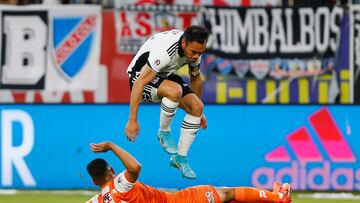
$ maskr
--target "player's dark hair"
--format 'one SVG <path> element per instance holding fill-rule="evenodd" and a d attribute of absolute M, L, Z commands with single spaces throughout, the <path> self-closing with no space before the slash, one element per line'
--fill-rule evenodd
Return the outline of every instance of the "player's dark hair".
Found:
<path fill-rule="evenodd" d="M 87 166 L 87 170 L 89 174 L 92 178 L 98 178 L 103 177 L 106 173 L 108 171 L 109 167 L 108 163 L 103 159 L 99 158 L 97 158 L 90 162 Z"/>
<path fill-rule="evenodd" d="M 200 26 L 193 25 L 193 26 L 188 27 L 184 32 L 183 36 L 185 40 L 189 42 L 194 42 L 192 41 L 198 42 L 202 44 L 206 41 L 207 41 L 209 34 L 208 30 Z"/>

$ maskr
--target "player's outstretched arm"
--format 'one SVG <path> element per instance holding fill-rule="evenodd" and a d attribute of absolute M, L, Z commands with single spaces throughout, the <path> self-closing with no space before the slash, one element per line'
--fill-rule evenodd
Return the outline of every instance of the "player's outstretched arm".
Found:
<path fill-rule="evenodd" d="M 105 141 L 107 142 L 103 142 L 95 144 L 90 144 L 91 150 L 95 153 L 108 152 L 106 151 L 111 150 L 121 161 L 126 169 L 127 179 L 128 177 L 129 181 L 134 182 L 136 181 L 140 173 L 141 169 L 141 164 L 137 161 L 135 157 L 134 157 L 129 153 L 117 145 L 109 141 Z"/>
<path fill-rule="evenodd" d="M 156 75 L 156 73 L 147 65 L 145 65 L 144 71 L 140 74 L 139 78 L 134 82 L 131 93 L 130 100 L 130 110 L 129 119 L 126 126 L 125 130 L 125 134 L 126 134 L 128 140 L 135 142 L 140 128 L 137 119 L 138 109 L 144 89 L 145 85 L 149 83 Z"/>

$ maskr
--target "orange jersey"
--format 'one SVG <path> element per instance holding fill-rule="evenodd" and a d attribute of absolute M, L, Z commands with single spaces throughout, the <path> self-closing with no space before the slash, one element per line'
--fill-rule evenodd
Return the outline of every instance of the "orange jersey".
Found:
<path fill-rule="evenodd" d="M 219 196 L 214 187 L 206 185 L 201 185 L 203 186 L 197 186 L 186 188 L 168 196 L 168 203 L 219 203 L 221 202 Z"/>
<path fill-rule="evenodd" d="M 95 196 L 90 200 L 86 203 L 220 203 L 219 197 L 215 189 L 211 186 L 198 186 L 192 187 L 179 191 L 175 193 L 168 193 L 157 189 L 139 182 L 132 183 L 126 179 L 124 172 L 122 172 L 114 178 L 114 180 L 107 183 L 102 189 L 101 194 Z"/>

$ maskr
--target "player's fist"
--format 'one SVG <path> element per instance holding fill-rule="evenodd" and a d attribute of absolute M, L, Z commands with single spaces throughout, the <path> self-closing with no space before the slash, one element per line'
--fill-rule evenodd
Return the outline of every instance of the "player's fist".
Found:
<path fill-rule="evenodd" d="M 125 132 L 126 136 L 129 141 L 135 142 L 138 136 L 138 133 L 140 129 L 138 122 L 135 120 L 129 120 L 126 125 Z"/>
<path fill-rule="evenodd" d="M 205 129 L 207 128 L 207 123 L 206 116 L 203 114 L 201 117 L 200 124 L 200 128 Z"/>

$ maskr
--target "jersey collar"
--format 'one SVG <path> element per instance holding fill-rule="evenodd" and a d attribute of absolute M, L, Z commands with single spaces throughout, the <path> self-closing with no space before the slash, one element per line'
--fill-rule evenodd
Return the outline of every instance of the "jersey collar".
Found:
<path fill-rule="evenodd" d="M 184 50 L 182 48 L 182 43 L 183 35 L 182 35 L 179 40 L 178 42 L 179 44 L 178 49 L 178 53 L 180 57 L 184 57 L 185 55 L 184 54 Z"/>

